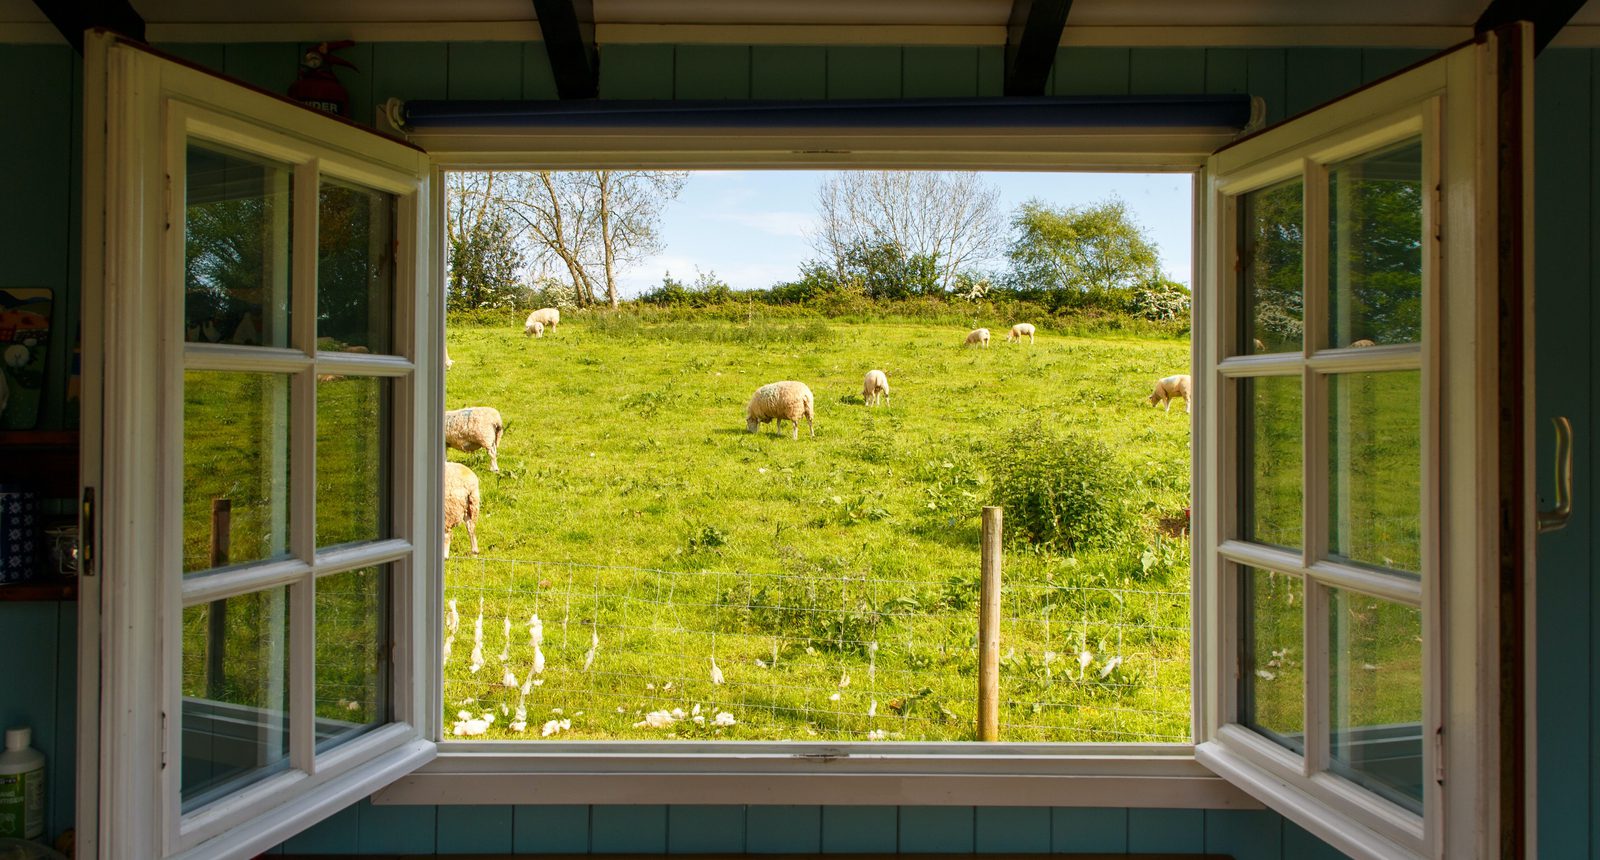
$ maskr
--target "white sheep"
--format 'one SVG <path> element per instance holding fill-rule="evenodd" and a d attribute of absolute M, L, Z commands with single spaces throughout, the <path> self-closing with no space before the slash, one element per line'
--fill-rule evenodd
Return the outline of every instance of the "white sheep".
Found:
<path fill-rule="evenodd" d="M 1012 326 L 1006 338 L 1007 342 L 1020 342 L 1025 335 L 1030 343 L 1034 343 L 1035 328 L 1032 324 L 1026 323 L 1019 323 Z"/>
<path fill-rule="evenodd" d="M 781 421 L 788 420 L 794 425 L 793 438 L 798 440 L 798 422 L 802 417 L 807 421 L 810 434 L 814 438 L 814 399 L 811 391 L 804 383 L 793 381 L 782 381 L 760 386 L 750 399 L 746 407 L 747 430 L 752 433 L 756 432 L 760 424 L 773 420 L 776 429 L 781 432 Z"/>
<path fill-rule="evenodd" d="M 481 507 L 479 480 L 471 469 L 460 463 L 446 462 L 444 477 L 444 557 L 448 559 L 453 530 L 457 525 L 465 524 L 469 535 L 471 554 L 476 555 L 479 551 L 475 530 L 476 523 Z"/>
<path fill-rule="evenodd" d="M 498 472 L 497 450 L 504 428 L 501 414 L 493 407 L 467 407 L 459 410 L 446 411 L 444 415 L 445 440 L 447 447 L 470 453 L 480 449 L 488 450 L 491 461 L 491 472 Z"/>
<path fill-rule="evenodd" d="M 1147 399 L 1152 406 L 1165 406 L 1166 411 L 1170 412 L 1171 400 L 1181 397 L 1185 400 L 1185 412 L 1191 411 L 1191 377 L 1187 374 L 1180 374 L 1163 378 L 1157 381 L 1154 391 Z"/>
<path fill-rule="evenodd" d="M 1376 346 L 1375 340 L 1367 339 L 1361 339 L 1353 342 L 1349 345 L 1352 348 L 1363 348 Z"/>
<path fill-rule="evenodd" d="M 558 308 L 549 307 L 536 310 L 530 313 L 525 323 L 525 335 L 532 336 L 542 336 L 543 328 L 548 327 L 553 331 L 558 325 L 560 316 Z"/>
<path fill-rule="evenodd" d="M 864 379 L 862 396 L 866 405 L 871 406 L 879 403 L 888 406 L 889 386 L 887 376 L 884 371 L 875 369 L 868 372 Z"/>
<path fill-rule="evenodd" d="M 990 339 L 990 331 L 986 328 L 979 328 L 972 331 L 966 336 L 965 345 L 980 344 L 987 349 Z"/>

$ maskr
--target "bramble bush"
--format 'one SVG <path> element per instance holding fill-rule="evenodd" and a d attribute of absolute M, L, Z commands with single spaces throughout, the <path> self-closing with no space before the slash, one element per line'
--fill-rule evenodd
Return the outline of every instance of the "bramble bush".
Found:
<path fill-rule="evenodd" d="M 1011 539 L 1068 552 L 1111 547 L 1125 540 L 1137 525 L 1136 513 L 1129 507 L 1131 480 L 1106 445 L 1090 437 L 1071 433 L 1057 434 L 1037 425 L 1010 432 L 988 456 L 992 503 L 1005 507 L 1005 524 Z"/>

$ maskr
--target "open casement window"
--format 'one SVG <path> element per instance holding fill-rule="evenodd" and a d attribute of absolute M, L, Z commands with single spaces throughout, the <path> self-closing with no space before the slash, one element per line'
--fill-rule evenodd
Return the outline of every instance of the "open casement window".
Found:
<path fill-rule="evenodd" d="M 98 732 L 86 736 L 87 851 L 98 857 L 251 856 L 431 759 L 436 721 L 418 680 L 437 670 L 426 620 L 434 617 L 425 560 L 439 553 L 439 528 L 425 526 L 440 484 L 439 375 L 439 330 L 428 229 L 432 183 L 427 155 L 416 149 L 96 33 L 86 57 L 87 366 L 94 368 L 85 440 L 102 517 L 92 620 L 98 612 Z"/>
<path fill-rule="evenodd" d="M 1497 161 L 1502 76 L 1527 82 L 1526 70 L 1506 68 L 1500 40 L 1491 35 L 1217 152 L 1208 162 L 1203 196 L 1205 279 L 1196 304 L 1197 508 L 1206 515 L 1196 534 L 1200 761 L 1342 851 L 1358 857 L 1487 856 L 1496 829 L 1498 738 L 1496 620 L 1498 476 L 1497 301 L 1500 296 Z"/>

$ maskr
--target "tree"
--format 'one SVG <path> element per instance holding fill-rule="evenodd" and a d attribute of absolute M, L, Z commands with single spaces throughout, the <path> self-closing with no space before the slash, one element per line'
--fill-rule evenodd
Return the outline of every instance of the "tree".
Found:
<path fill-rule="evenodd" d="M 482 219 L 461 233 L 451 232 L 449 249 L 450 285 L 446 306 L 452 310 L 517 306 L 525 291 L 520 281 L 525 262 L 523 252 L 516 241 L 516 230 L 502 210 L 490 208 Z"/>
<path fill-rule="evenodd" d="M 1020 206 L 1012 218 L 1014 238 L 1008 252 L 1013 282 L 1020 288 L 1088 292 L 1130 288 L 1160 278 L 1158 249 L 1129 214 L 1125 202 L 1115 198 L 1090 206 L 1056 209 L 1035 198 Z"/>
<path fill-rule="evenodd" d="M 839 278 L 844 279 L 852 257 L 872 248 L 896 247 L 902 259 L 932 261 L 938 291 L 949 290 L 958 272 L 995 254 L 1002 234 L 998 208 L 998 191 L 975 172 L 895 171 L 853 171 L 840 173 L 824 182 L 818 190 L 819 231 L 811 237 L 815 250 L 833 262 Z"/>

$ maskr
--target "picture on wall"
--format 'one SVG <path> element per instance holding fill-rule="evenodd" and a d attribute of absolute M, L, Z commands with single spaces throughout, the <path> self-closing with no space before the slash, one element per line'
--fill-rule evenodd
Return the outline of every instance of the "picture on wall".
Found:
<path fill-rule="evenodd" d="M 53 290 L 45 288 L 0 288 L 0 430 L 32 429 L 37 423 L 43 394 L 53 296 Z"/>

